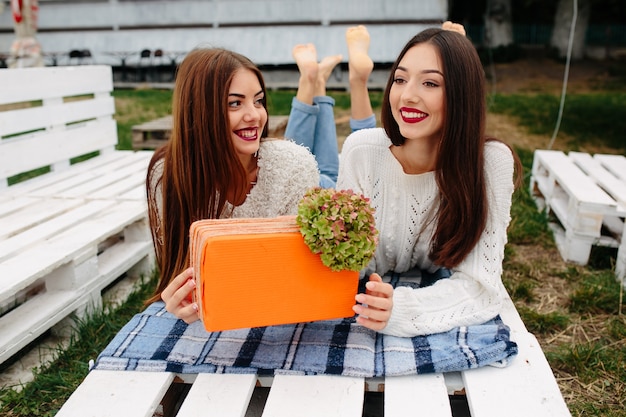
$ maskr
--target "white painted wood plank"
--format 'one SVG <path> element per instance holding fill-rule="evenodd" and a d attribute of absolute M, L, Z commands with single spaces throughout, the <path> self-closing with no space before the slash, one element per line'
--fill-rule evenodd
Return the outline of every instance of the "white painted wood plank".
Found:
<path fill-rule="evenodd" d="M 519 352 L 510 365 L 505 368 L 485 367 L 466 371 L 462 373 L 469 405 L 472 416 L 487 417 L 499 417 L 503 415 L 503 409 L 508 417 L 567 417 L 571 416 L 549 365 L 536 338 L 532 334 L 528 333 L 523 336 L 518 334 L 515 340 L 518 344 Z"/>
<path fill-rule="evenodd" d="M 572 152 L 568 155 L 584 172 L 617 202 L 622 207 L 618 209 L 617 215 L 626 215 L 626 181 L 623 181 L 608 170 L 602 165 L 599 159 L 593 158 L 590 154 L 581 152 Z"/>
<path fill-rule="evenodd" d="M 0 218 L 1 218 L 31 205 L 41 200 L 36 198 L 30 197 L 11 197 L 0 194 Z"/>
<path fill-rule="evenodd" d="M 82 197 L 95 198 L 109 198 L 113 197 L 117 194 L 116 190 L 126 191 L 132 189 L 135 185 L 145 184 L 147 168 L 147 166 L 127 166 L 115 171 L 93 177 L 89 181 L 60 193 L 60 197 L 71 198 L 78 198 Z"/>
<path fill-rule="evenodd" d="M 39 200 L 36 204 L 32 204 L 8 215 L 0 218 L 0 240 L 7 239 L 10 237 L 26 231 L 31 228 L 64 214 L 74 209 L 85 202 L 79 199 L 68 200 L 62 199 L 50 199 L 48 200 Z"/>
<path fill-rule="evenodd" d="M 502 290 L 505 297 L 502 303 L 501 311 L 500 312 L 500 316 L 503 321 L 510 329 L 513 339 L 517 333 L 518 334 L 524 335 L 528 332 L 513 302 L 503 284 L 499 284 L 502 286 Z"/>
<path fill-rule="evenodd" d="M 80 281 L 73 290 L 58 291 L 50 290 L 30 298 L 26 302 L 2 317 L 0 321 L 0 363 L 5 361 L 46 331 L 78 309 L 95 301 L 92 297 L 95 293 L 98 298 L 103 289 L 143 259 L 150 256 L 152 249 L 152 241 L 142 242 L 124 242 L 109 248 L 98 256 L 98 266 L 97 273 L 91 274 L 85 279 Z"/>
<path fill-rule="evenodd" d="M 89 202 L 78 206 L 42 223 L 38 224 L 23 231 L 18 234 L 0 241 L 0 262 L 28 248 L 54 236 L 67 229 L 79 223 L 116 204 L 116 201 L 110 201 L 102 200 Z M 49 209 L 45 200 L 37 199 L 37 207 L 46 207 L 46 213 Z"/>
<path fill-rule="evenodd" d="M 114 100 L 112 96 L 107 96 L 103 97 L 96 97 L 77 101 L 63 102 L 51 105 L 42 105 L 13 110 L 4 111 L 0 112 L 0 137 L 11 135 L 21 134 L 40 129 L 48 129 L 54 126 L 60 126 L 72 123 L 106 116 L 110 117 L 115 113 Z"/>
<path fill-rule="evenodd" d="M 103 285 L 99 286 L 100 289 L 113 282 L 113 280 L 120 276 L 145 258 L 149 260 L 145 265 L 145 269 L 139 272 L 146 274 L 152 271 L 154 267 L 154 254 L 152 242 L 150 239 L 140 241 L 123 243 L 110 248 L 101 254 L 98 259 L 98 271 L 101 278 L 100 281 Z"/>
<path fill-rule="evenodd" d="M 597 154 L 593 157 L 598 159 L 604 166 L 616 176 L 620 178 L 622 181 L 626 182 L 626 159 L 623 155 L 601 154 Z"/>
<path fill-rule="evenodd" d="M 86 220 L 58 235 L 12 257 L 0 264 L 0 300 L 4 300 L 60 267 L 81 257 L 90 256 L 90 252 L 96 253 L 98 243 L 120 232 L 129 225 L 141 219 L 145 219 L 146 213 L 145 205 L 140 202 L 127 201 L 115 205 L 109 210 Z"/>
<path fill-rule="evenodd" d="M 384 413 L 385 417 L 405 417 L 408 413 L 432 417 L 451 417 L 452 413 L 444 378 L 442 374 L 427 374 L 423 375 L 416 375 L 392 377 L 385 378 L 384 405 Z"/>
<path fill-rule="evenodd" d="M 68 316 L 78 308 L 89 302 L 84 293 L 77 291 L 53 291 L 44 293 L 31 298 L 24 304 L 4 315 L 0 321 L 0 364 L 7 360 L 52 327 Z"/>
<path fill-rule="evenodd" d="M 114 147 L 117 143 L 117 133 L 115 119 L 91 121 L 71 129 L 45 132 L 37 132 L 31 136 L 17 139 L 3 141 L 0 147 L 0 178 L 4 178 L 62 161 L 98 150 Z"/>
<path fill-rule="evenodd" d="M 136 187 L 116 197 L 119 200 L 138 200 L 147 201 L 145 185 L 140 186 L 142 187 Z"/>
<path fill-rule="evenodd" d="M 90 65 L 86 66 L 50 67 L 12 69 L 8 70 L 0 70 L 0 85 L 2 85 L 2 93 L 0 97 L 0 104 L 16 103 L 51 98 L 74 96 L 98 92 L 107 92 L 113 90 L 112 79 L 112 70 L 110 66 L 100 65 Z"/>
<path fill-rule="evenodd" d="M 256 383 L 256 374 L 250 374 L 240 375 L 236 374 L 199 374 L 193 384 L 176 417 L 244 417 Z"/>
<path fill-rule="evenodd" d="M 129 194 L 136 190 L 137 188 L 143 191 L 140 195 L 142 200 L 147 202 L 145 191 L 146 176 L 147 170 L 143 169 L 138 172 L 128 172 L 122 180 L 113 182 L 94 191 L 90 192 L 87 196 L 90 199 L 107 199 L 114 200 L 119 198 L 128 199 Z"/>
<path fill-rule="evenodd" d="M 174 378 L 174 374 L 162 372 L 144 372 L 104 371 L 92 370 L 55 416 L 59 417 L 151 417 Z"/>
<path fill-rule="evenodd" d="M 45 190 L 49 187 L 59 182 L 65 181 L 69 178 L 87 175 L 92 171 L 103 167 L 110 163 L 127 157 L 133 151 L 117 151 L 100 155 L 80 162 L 63 171 L 49 172 L 16 184 L 2 190 L 2 196 L 12 196 L 25 195 L 36 196 L 45 195 Z"/>
<path fill-rule="evenodd" d="M 56 197 L 62 195 L 76 187 L 94 180 L 99 177 L 108 175 L 122 169 L 128 169 L 132 172 L 142 172 L 147 173 L 147 167 L 153 151 L 115 151 L 89 159 L 73 165 L 63 171 L 50 173 L 4 189 L 3 194 L 14 195 L 24 195 L 42 197 Z"/>
<path fill-rule="evenodd" d="M 602 190 L 589 178 L 561 151 L 535 150 L 535 157 L 542 166 L 555 178 L 568 194 L 582 204 L 584 204 L 601 207 L 605 207 L 610 210 L 614 210 L 616 202 Z"/>
<path fill-rule="evenodd" d="M 360 417 L 362 413 L 364 394 L 364 378 L 359 378 L 328 375 L 307 376 L 291 375 L 276 375 L 273 381 L 262 417 L 292 417 L 296 415 L 300 417 Z"/>

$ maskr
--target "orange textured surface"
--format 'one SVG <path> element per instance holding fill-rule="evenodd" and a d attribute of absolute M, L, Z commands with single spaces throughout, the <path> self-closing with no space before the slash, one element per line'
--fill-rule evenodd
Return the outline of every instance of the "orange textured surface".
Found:
<path fill-rule="evenodd" d="M 305 244 L 299 231 L 293 231 L 294 227 L 285 227 L 285 231 L 267 233 L 259 232 L 244 234 L 241 229 L 230 235 L 224 224 L 234 225 L 235 229 L 241 226 L 231 220 L 227 222 L 212 221 L 209 225 L 204 221 L 204 228 L 209 231 L 207 236 L 202 236 L 202 228 L 192 227 L 192 257 L 198 283 L 196 298 L 199 302 L 202 321 L 207 331 L 214 331 L 350 317 L 354 314 L 352 308 L 358 284 L 358 272 L 350 271 L 334 272 L 322 264 L 318 255 L 312 253 Z M 255 229 L 248 220 L 244 220 L 246 230 Z M 212 226 L 223 234 L 210 231 Z"/>

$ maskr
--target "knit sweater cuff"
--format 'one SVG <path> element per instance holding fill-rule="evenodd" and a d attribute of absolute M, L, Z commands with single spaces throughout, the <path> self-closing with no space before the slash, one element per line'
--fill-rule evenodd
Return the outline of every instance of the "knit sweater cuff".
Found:
<path fill-rule="evenodd" d="M 418 310 L 420 305 L 416 305 L 417 301 L 412 295 L 412 289 L 405 287 L 399 287 L 394 290 L 393 299 L 393 307 L 391 316 L 385 328 L 380 331 L 380 333 L 402 337 L 413 337 L 418 334 L 417 330 L 413 324 L 414 312 L 417 306 Z"/>

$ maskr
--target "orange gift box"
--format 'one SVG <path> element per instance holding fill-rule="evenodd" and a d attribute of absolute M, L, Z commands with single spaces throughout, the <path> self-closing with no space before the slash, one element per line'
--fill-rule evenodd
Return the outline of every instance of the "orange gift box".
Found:
<path fill-rule="evenodd" d="M 195 221 L 190 228 L 190 257 L 197 284 L 194 296 L 199 306 L 200 316 L 207 331 L 216 331 L 351 317 L 358 285 L 358 271 L 333 271 L 322 263 L 319 255 L 313 253 L 306 245 L 293 215 L 268 219 L 216 219 Z"/>

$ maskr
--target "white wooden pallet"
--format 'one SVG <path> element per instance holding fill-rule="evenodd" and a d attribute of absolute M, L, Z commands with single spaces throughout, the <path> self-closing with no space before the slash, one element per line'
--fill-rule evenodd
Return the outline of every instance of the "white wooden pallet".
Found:
<path fill-rule="evenodd" d="M 154 257 L 147 219 L 145 180 L 147 168 L 152 152 L 115 151 L 117 142 L 111 68 L 106 66 L 84 66 L 79 67 L 31 68 L 0 70 L 0 166 L 0 363 L 4 362 L 50 329 L 57 331 L 71 316 L 100 306 L 102 290 L 124 275 L 152 272 Z M 50 172 L 9 186 L 9 178 L 43 167 L 49 167 Z M 73 158 L 98 151 L 99 156 L 72 164 Z"/>
<path fill-rule="evenodd" d="M 498 417 L 504 414 L 515 417 L 557 417 L 570 415 L 548 363 L 535 337 L 527 332 L 511 301 L 507 298 L 502 318 L 512 329 L 512 339 L 518 343 L 519 353 L 507 368 L 486 367 L 459 373 L 418 375 L 381 378 L 365 378 L 334 376 L 309 376 L 279 375 L 272 378 L 252 375 L 199 374 L 195 375 L 160 372 L 110 371 L 92 370 L 56 415 L 59 417 L 114 417 L 122 415 L 130 417 L 151 416 L 168 401 L 166 394 L 175 382 L 192 384 L 177 414 L 178 417 L 204 416 L 244 416 L 249 413 L 266 417 L 317 416 L 333 417 L 362 416 L 365 391 L 382 391 L 384 398 L 384 416 L 391 417 L 411 415 L 438 416 L 452 416 L 449 394 L 465 392 L 472 417 Z M 255 386 L 270 386 L 269 396 L 263 405 L 250 403 Z"/>
<path fill-rule="evenodd" d="M 617 248 L 616 276 L 623 280 L 626 269 L 626 245 L 624 219 L 626 215 L 626 158 L 620 155 L 591 155 L 579 152 L 570 152 L 568 156 L 563 151 L 545 150 L 536 150 L 534 156 L 530 186 L 530 191 L 540 209 L 546 208 L 555 215 L 560 224 L 551 224 L 556 242 L 563 259 L 584 265 L 588 262 L 592 246 L 604 246 Z"/>

